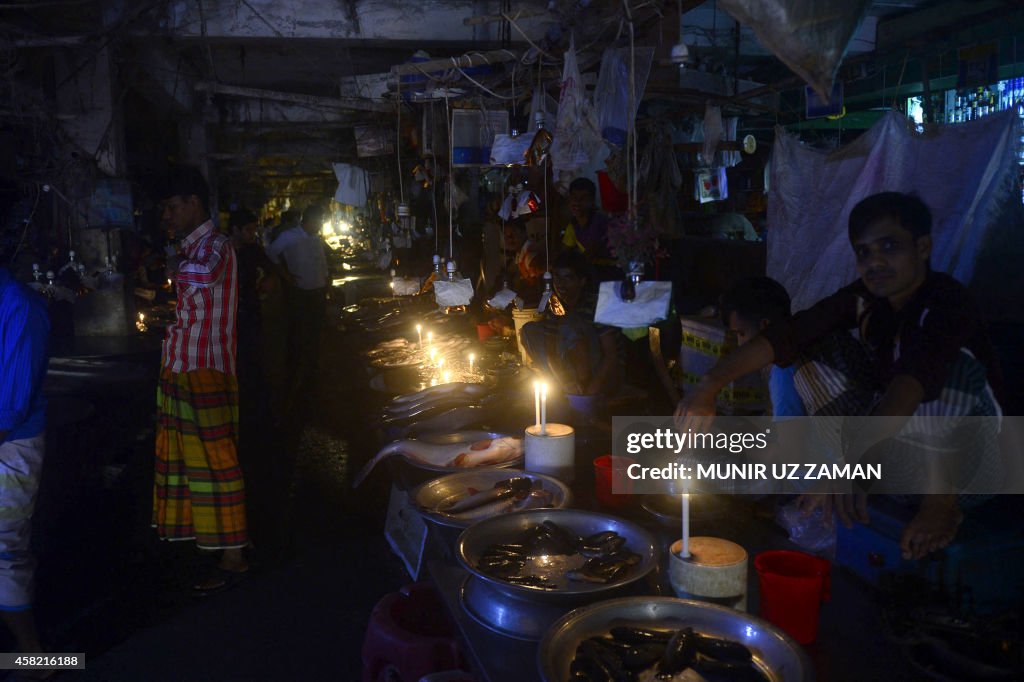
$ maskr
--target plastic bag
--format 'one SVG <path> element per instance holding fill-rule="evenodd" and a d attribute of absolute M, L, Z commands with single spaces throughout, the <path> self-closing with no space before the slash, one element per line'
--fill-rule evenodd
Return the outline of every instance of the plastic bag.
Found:
<path fill-rule="evenodd" d="M 571 39 L 569 49 L 566 51 L 556 129 L 550 151 L 553 171 L 556 175 L 566 172 L 572 173 L 588 166 L 603 144 L 598 128 L 597 118 L 587 97 L 578 66 L 574 44 Z"/>
<path fill-rule="evenodd" d="M 635 118 L 647 81 L 654 53 L 654 47 L 643 47 L 635 49 L 634 66 L 634 100 L 630 109 L 629 73 L 630 53 L 629 48 L 609 48 L 604 51 L 594 97 L 594 108 L 597 112 L 599 128 L 602 136 L 606 141 L 619 146 L 624 146 L 631 121 Z"/>
<path fill-rule="evenodd" d="M 826 524 L 822 509 L 818 508 L 811 514 L 806 515 L 798 508 L 799 497 L 779 509 L 776 515 L 776 521 L 788 532 L 790 541 L 798 546 L 812 553 L 832 559 L 835 557 L 837 534 L 836 522 L 834 518 Z"/>
<path fill-rule="evenodd" d="M 619 293 L 620 281 L 606 281 L 600 283 L 598 300 L 594 319 L 595 323 L 622 328 L 646 327 L 667 318 L 671 296 L 671 281 L 643 281 L 636 284 L 636 296 L 631 302 L 623 301 Z"/>
<path fill-rule="evenodd" d="M 848 45 L 871 5 L 871 0 L 850 0 L 840 3 L 811 0 L 721 0 L 720 6 L 742 24 L 751 28 L 761 44 L 787 65 L 791 70 L 805 80 L 827 103 L 831 93 L 833 80 Z"/>

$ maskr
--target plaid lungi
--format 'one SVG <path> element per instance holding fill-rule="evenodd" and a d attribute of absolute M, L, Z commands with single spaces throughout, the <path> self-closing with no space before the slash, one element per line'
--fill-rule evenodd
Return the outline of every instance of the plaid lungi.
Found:
<path fill-rule="evenodd" d="M 223 549 L 243 547 L 248 544 L 245 509 L 244 482 L 237 455 L 238 427 L 238 392 L 236 378 L 210 368 L 175 374 L 165 367 L 161 372 L 157 393 L 158 417 L 153 503 L 153 524 L 162 540 L 194 540 L 203 549 Z"/>

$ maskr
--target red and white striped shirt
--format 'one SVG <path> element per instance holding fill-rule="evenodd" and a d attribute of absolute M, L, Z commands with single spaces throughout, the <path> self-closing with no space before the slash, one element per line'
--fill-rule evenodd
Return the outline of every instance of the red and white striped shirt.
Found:
<path fill-rule="evenodd" d="M 181 243 L 182 261 L 175 277 L 177 293 L 176 320 L 168 329 L 163 346 L 162 365 L 177 374 L 203 368 L 216 370 L 231 375 L 235 375 L 237 291 L 237 269 L 234 251 L 228 238 L 215 230 L 212 222 L 208 220 L 191 232 Z"/>

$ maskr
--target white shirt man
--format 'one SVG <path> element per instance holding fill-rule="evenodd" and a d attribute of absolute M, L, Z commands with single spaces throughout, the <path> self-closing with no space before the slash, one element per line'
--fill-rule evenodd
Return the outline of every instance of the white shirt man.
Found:
<path fill-rule="evenodd" d="M 320 225 L 315 224 L 311 216 L 308 220 L 305 215 L 302 225 L 291 228 L 282 233 L 271 245 L 267 251 L 268 256 L 276 264 L 281 264 L 282 258 L 298 289 L 305 290 L 324 289 L 327 284 L 327 267 L 323 241 L 319 234 Z"/>

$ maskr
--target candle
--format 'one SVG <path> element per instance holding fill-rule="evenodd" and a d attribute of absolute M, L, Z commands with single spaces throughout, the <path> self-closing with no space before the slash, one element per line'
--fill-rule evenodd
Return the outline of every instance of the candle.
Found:
<path fill-rule="evenodd" d="M 443 379 L 442 383 L 449 383 L 450 381 L 450 372 L 446 370 L 446 371 L 443 372 L 442 377 Z"/>
<path fill-rule="evenodd" d="M 471 374 L 473 373 L 473 369 L 475 357 L 474 353 L 470 353 L 468 357 L 469 361 L 469 373 Z"/>
<path fill-rule="evenodd" d="M 430 348 L 428 352 L 429 359 L 429 363 L 432 365 L 436 357 L 436 349 L 432 348 Z"/>
<path fill-rule="evenodd" d="M 439 370 L 443 369 L 445 362 L 445 360 L 442 356 L 438 361 L 438 368 Z"/>
<path fill-rule="evenodd" d="M 689 493 L 683 493 L 682 498 L 682 545 L 680 555 L 683 558 L 687 558 L 690 556 L 689 545 Z"/>
<path fill-rule="evenodd" d="M 422 327 L 421 323 L 416 325 L 416 330 L 418 334 L 418 343 L 419 347 L 422 347 L 423 343 L 422 332 Z"/>
<path fill-rule="evenodd" d="M 541 422 L 540 405 L 540 382 L 536 381 L 534 383 L 535 405 L 535 424 L 539 427 Z"/>
<path fill-rule="evenodd" d="M 541 406 L 540 429 L 541 436 L 546 434 L 546 408 L 547 388 L 546 384 L 541 384 Z"/>
<path fill-rule="evenodd" d="M 433 332 L 428 332 L 427 335 L 427 340 L 428 346 L 432 346 Z"/>

